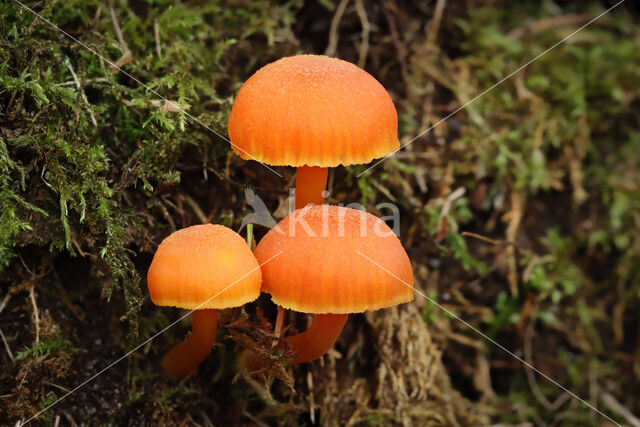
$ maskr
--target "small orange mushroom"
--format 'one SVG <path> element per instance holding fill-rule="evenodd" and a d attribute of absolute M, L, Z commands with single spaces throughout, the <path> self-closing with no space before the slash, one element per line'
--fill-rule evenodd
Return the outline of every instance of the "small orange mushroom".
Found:
<path fill-rule="evenodd" d="M 397 112 L 389 95 L 381 84 L 366 71 L 346 61 L 319 55 L 300 55 L 280 59 L 263 67 L 245 82 L 238 93 L 233 105 L 228 125 L 229 136 L 235 152 L 243 159 L 254 159 L 270 165 L 285 165 L 297 167 L 296 193 L 296 209 L 310 204 L 323 204 L 327 178 L 327 167 L 365 163 L 395 151 L 399 145 L 397 134 Z"/>
<path fill-rule="evenodd" d="M 277 258 L 262 267 L 263 281 L 262 291 L 270 293 L 273 302 L 285 308 L 300 312 L 317 314 L 312 325 L 302 333 L 286 338 L 295 353 L 292 363 L 296 364 L 311 361 L 325 354 L 337 339 L 347 319 L 348 314 L 380 309 L 413 300 L 413 275 L 410 261 L 398 238 L 382 220 L 365 212 L 338 206 L 314 205 L 293 212 L 265 235 L 255 250 L 255 255 L 260 263 L 279 253 Z"/>
<path fill-rule="evenodd" d="M 261 271 L 256 259 L 244 239 L 232 230 L 220 225 L 207 224 L 193 226 L 176 231 L 161 242 L 155 254 L 147 275 L 147 282 L 152 301 L 157 305 L 176 307 L 195 310 L 193 314 L 193 329 L 191 335 L 184 341 L 173 347 L 163 358 L 162 365 L 165 372 L 169 377 L 176 379 L 183 378 L 195 370 L 211 351 L 216 339 L 218 310 L 231 307 L 237 307 L 254 300 L 260 295 Z"/>

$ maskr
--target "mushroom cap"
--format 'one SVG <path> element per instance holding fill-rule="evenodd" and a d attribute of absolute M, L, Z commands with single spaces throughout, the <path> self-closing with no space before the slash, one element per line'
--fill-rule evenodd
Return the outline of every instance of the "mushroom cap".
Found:
<path fill-rule="evenodd" d="M 219 309 L 239 306 L 254 300 L 260 295 L 261 271 L 255 257 L 242 237 L 232 230 L 222 225 L 205 224 L 193 226 L 176 231 L 162 241 L 155 254 L 147 274 L 147 282 L 152 301 L 157 305 L 178 307 L 188 309 Z"/>
<path fill-rule="evenodd" d="M 273 302 L 285 308 L 307 313 L 353 313 L 374 310 L 413 300 L 413 276 L 410 261 L 398 238 L 388 226 L 379 218 L 359 210 L 329 205 L 310 205 L 292 213 L 266 234 L 255 250 L 256 257 L 261 263 L 280 253 L 276 258 L 262 266 L 263 282 L 262 291 L 271 294 Z"/>
<path fill-rule="evenodd" d="M 300 55 L 280 59 L 263 67 L 245 82 L 238 93 L 233 105 L 228 125 L 229 136 L 236 154 L 246 160 L 258 160 L 269 165 L 310 166 L 332 167 L 340 165 L 367 163 L 397 150 L 399 146 L 397 135 L 397 112 L 389 95 L 381 84 L 366 71 L 346 61 L 319 55 Z"/>

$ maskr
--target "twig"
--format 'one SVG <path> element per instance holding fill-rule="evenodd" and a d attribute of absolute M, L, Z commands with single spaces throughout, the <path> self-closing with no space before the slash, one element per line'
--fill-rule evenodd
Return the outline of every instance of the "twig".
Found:
<path fill-rule="evenodd" d="M 113 72 L 118 72 L 120 67 L 131 62 L 133 58 L 132 54 L 124 38 L 118 22 L 116 18 L 115 11 L 111 6 L 110 12 L 116 35 L 121 46 L 123 52 L 122 56 L 114 63 L 117 68 L 114 68 Z"/>
<path fill-rule="evenodd" d="M 475 340 L 464 335 L 451 332 L 446 333 L 446 337 L 458 343 L 466 346 L 471 347 L 481 352 L 485 351 L 486 349 L 485 345 L 480 341 Z"/>
<path fill-rule="evenodd" d="M 466 231 L 461 233 L 461 235 L 476 238 L 476 239 L 484 241 L 493 245 L 499 245 L 504 243 L 501 241 L 492 239 L 488 237 L 484 236 L 471 232 L 466 232 Z"/>
<path fill-rule="evenodd" d="M 158 57 L 161 57 L 161 47 L 160 38 L 159 25 L 157 19 L 154 19 L 154 33 L 156 48 L 157 53 Z"/>
<path fill-rule="evenodd" d="M 31 276 L 35 276 L 35 274 L 27 265 L 21 255 L 21 254 L 18 253 L 18 257 L 22 265 L 25 269 Z"/>
<path fill-rule="evenodd" d="M 7 304 L 11 296 L 11 292 L 8 292 L 5 296 L 2 302 L 1 304 L 0 302 L 0 313 L 3 311 Z"/>
<path fill-rule="evenodd" d="M 539 20 L 520 28 L 516 28 L 507 34 L 507 37 L 515 39 L 519 38 L 528 33 L 533 33 L 566 25 L 576 25 L 581 24 L 589 20 L 589 16 L 582 14 L 571 14 L 573 15 L 556 16 Z"/>
<path fill-rule="evenodd" d="M 450 208 L 453 202 L 461 197 L 465 194 L 466 190 L 464 187 L 460 187 L 448 195 L 442 208 L 440 216 L 442 218 L 447 216 L 450 210 Z"/>
<path fill-rule="evenodd" d="M 313 381 L 312 372 L 308 370 L 307 375 L 307 383 L 309 390 L 309 412 L 311 423 L 315 425 L 315 407 L 313 387 Z M 356 0 L 357 3 L 360 0 Z"/>
<path fill-rule="evenodd" d="M 35 19 L 33 20 L 29 26 L 29 29 L 33 28 L 38 22 L 40 18 L 41 15 L 36 15 Z M 58 1 L 59 0 L 53 0 L 49 6 L 49 10 L 53 9 L 53 8 Z M 44 13 L 44 10 L 43 12 L 40 13 Z"/>
<path fill-rule="evenodd" d="M 466 191 L 464 187 L 460 187 L 448 195 L 445 201 L 441 210 L 438 227 L 438 233 L 434 240 L 439 243 L 446 235 L 448 225 L 447 216 L 450 210 L 450 208 L 453 202 L 464 195 Z"/>
<path fill-rule="evenodd" d="M 282 329 L 284 321 L 284 317 L 285 313 L 284 308 L 278 304 L 277 309 L 277 315 L 274 330 L 274 335 L 276 339 L 272 342 L 272 347 L 275 348 L 277 344 L 282 333 Z"/>
<path fill-rule="evenodd" d="M 81 84 L 68 58 L 65 58 L 65 63 L 71 74 L 77 88 L 84 102 L 88 105 L 90 105 L 87 97 L 81 86 Z M 93 113 L 89 107 L 89 114 L 93 125 L 97 127 L 97 122 L 95 117 Z"/>
<path fill-rule="evenodd" d="M 66 289 L 62 286 L 60 277 L 54 267 L 51 272 L 56 280 L 53 281 L 56 288 L 63 296 L 61 299 L 66 306 L 75 318 L 81 322 L 84 322 L 86 316 L 80 307 L 70 302 L 69 298 L 64 297 L 67 293 Z"/>
<path fill-rule="evenodd" d="M 587 148 L 590 142 L 589 128 L 587 124 L 586 114 L 582 114 L 578 119 L 578 131 L 574 143 L 570 144 L 564 144 L 564 149 L 569 165 L 569 176 L 573 190 L 573 200 L 577 207 L 588 199 L 589 195 L 584 187 L 584 167 L 583 163 L 587 154 Z"/>
<path fill-rule="evenodd" d="M 326 355 L 338 360 L 342 359 L 343 355 L 333 347 L 327 351 Z"/>
<path fill-rule="evenodd" d="M 95 29 L 96 25 L 100 18 L 102 13 L 103 8 L 102 4 L 99 4 L 93 17 L 91 21 L 90 22 L 92 27 Z"/>
<path fill-rule="evenodd" d="M 262 427 L 266 427 L 270 426 L 266 423 L 258 419 L 251 414 L 246 410 L 244 410 L 243 413 L 244 417 L 245 416 L 257 425 L 257 426 Z"/>
<path fill-rule="evenodd" d="M 426 194 L 428 190 L 427 182 L 426 180 L 426 176 L 427 174 L 425 169 L 423 168 L 417 168 L 415 172 L 414 171 L 414 176 L 418 185 L 419 189 L 422 194 Z"/>
<path fill-rule="evenodd" d="M 508 220 L 508 224 L 506 232 L 506 240 L 511 244 L 506 249 L 509 271 L 507 278 L 509 283 L 511 295 L 517 297 L 519 292 L 518 288 L 517 265 L 515 255 L 515 249 L 514 245 L 516 236 L 522 216 L 522 200 L 520 192 L 517 190 L 513 190 L 510 195 L 511 203 L 511 211 L 505 216 Z"/>
<path fill-rule="evenodd" d="M 397 200 L 389 191 L 388 189 L 381 184 L 376 180 L 372 178 L 371 181 L 373 186 L 375 187 L 390 200 L 395 203 Z"/>
<path fill-rule="evenodd" d="M 181 104 L 175 101 L 167 100 L 151 100 L 150 103 L 152 107 L 161 109 L 163 113 L 171 112 L 172 113 L 176 113 L 190 110 L 191 105 L 187 103 Z M 135 108 L 137 107 L 148 108 L 148 106 L 142 106 L 129 100 L 123 99 L 121 102 L 129 107 Z"/>
<path fill-rule="evenodd" d="M 115 11 L 113 7 L 109 8 L 112 20 L 116 33 L 116 35 L 124 53 L 124 52 L 129 51 L 128 45 L 124 39 L 123 35 L 118 22 L 116 18 Z"/>
<path fill-rule="evenodd" d="M 182 105 L 176 101 L 166 100 L 152 100 L 151 103 L 154 107 L 159 108 L 165 113 L 168 112 L 172 112 L 176 113 L 190 110 L 190 104 L 186 103 Z"/>
<path fill-rule="evenodd" d="M 67 411 L 63 411 L 63 414 L 67 419 L 72 427 L 78 427 L 77 423 L 75 421 L 72 417 Z"/>
<path fill-rule="evenodd" d="M 426 45 L 430 51 L 431 46 L 435 46 L 435 42 L 438 34 L 442 18 L 443 12 L 446 2 L 446 0 L 438 0 L 435 7 L 434 14 L 429 24 L 429 28 L 426 40 Z"/>
<path fill-rule="evenodd" d="M 336 52 L 337 45 L 339 37 L 338 32 L 338 27 L 347 5 L 349 2 L 349 0 L 342 0 L 337 7 L 333 18 L 331 22 L 328 45 L 325 51 L 325 55 L 330 56 L 334 56 Z"/>
<path fill-rule="evenodd" d="M 7 341 L 4 334 L 3 333 L 2 329 L 0 329 L 0 336 L 2 339 L 6 350 L 11 360 L 13 361 L 15 360 L 11 350 Z"/>
<path fill-rule="evenodd" d="M 17 390 L 20 391 L 23 385 L 25 379 L 28 372 L 29 371 L 25 372 L 19 385 Z"/>
<path fill-rule="evenodd" d="M 70 390 L 62 386 L 52 383 L 48 381 L 43 381 L 43 383 L 57 388 L 65 392 L 69 392 Z"/>
<path fill-rule="evenodd" d="M 491 368 L 484 351 L 478 351 L 476 354 L 476 372 L 473 377 L 474 384 L 476 385 L 476 389 L 481 390 L 482 396 L 481 401 L 485 401 L 495 397 L 495 392 L 493 389 L 491 377 Z"/>
<path fill-rule="evenodd" d="M 45 276 L 50 271 L 48 269 L 38 274 L 34 272 L 27 266 L 22 257 L 18 253 L 18 257 L 26 271 L 31 275 L 31 278 L 20 283 L 12 286 L 9 289 L 3 300 L 0 304 L 0 314 L 6 307 L 8 302 L 13 294 L 32 288 L 38 280 Z"/>
<path fill-rule="evenodd" d="M 188 205 L 190 206 L 202 224 L 206 224 L 208 221 L 206 216 L 200 207 L 195 201 L 193 198 L 188 195 L 184 196 L 183 196 Z"/>
<path fill-rule="evenodd" d="M 600 393 L 600 398 L 604 404 L 614 411 L 619 415 L 624 418 L 626 422 L 633 427 L 640 427 L 640 419 L 633 415 L 630 411 L 614 398 L 611 394 L 607 392 Z"/>
<path fill-rule="evenodd" d="M 612 324 L 614 340 L 618 345 L 622 345 L 624 341 L 624 323 L 625 317 L 626 301 L 622 295 L 619 301 L 615 304 L 613 308 L 612 319 Z"/>
<path fill-rule="evenodd" d="M 199 410 L 199 413 L 202 418 L 203 418 L 205 425 L 205 426 L 210 427 L 214 427 L 214 425 L 210 418 L 201 410 Z"/>
<path fill-rule="evenodd" d="M 597 380 L 596 375 L 594 370 L 590 369 L 588 370 L 589 388 L 589 396 L 592 407 L 590 410 L 592 418 L 596 419 L 595 418 L 598 411 L 598 397 L 600 393 L 600 388 Z"/>
<path fill-rule="evenodd" d="M 401 39 L 396 26 L 395 21 L 393 17 L 387 8 L 387 4 L 382 4 L 381 8 L 385 16 L 390 32 L 391 36 L 397 51 L 398 60 L 400 64 L 402 76 L 404 81 L 406 81 L 408 77 L 408 71 L 406 58 L 407 56 L 407 50 Z"/>
<path fill-rule="evenodd" d="M 28 289 L 30 285 L 43 276 L 39 275 L 30 279 L 25 281 L 17 285 L 12 286 L 8 291 L 5 297 L 0 305 L 0 313 L 3 311 L 12 295 L 15 293 Z"/>
<path fill-rule="evenodd" d="M 274 399 L 271 396 L 266 386 L 255 380 L 249 375 L 246 369 L 241 370 L 241 376 L 266 404 L 271 406 L 276 403 Z"/>
<path fill-rule="evenodd" d="M 97 79 L 93 79 L 85 80 L 86 82 L 97 83 L 104 83 L 109 81 L 108 79 L 104 78 L 95 78 Z M 67 86 L 76 85 L 76 81 L 74 80 L 70 80 L 65 82 L 54 84 L 57 86 Z"/>
<path fill-rule="evenodd" d="M 35 280 L 31 286 L 29 291 L 31 303 L 32 303 L 33 309 L 35 328 L 35 343 L 37 344 L 39 341 L 40 332 L 39 319 L 39 313 L 36 302 L 35 293 Z"/>
<path fill-rule="evenodd" d="M 366 12 L 362 0 L 355 0 L 355 4 L 356 10 L 361 22 L 362 29 L 361 36 L 362 40 L 360 45 L 359 52 L 358 67 L 365 68 L 366 60 L 369 48 L 369 37 L 371 26 L 368 20 Z"/>
<path fill-rule="evenodd" d="M 539 262 L 543 260 L 542 258 L 535 254 L 533 254 L 530 261 L 529 262 L 525 268 L 522 274 L 522 280 L 524 283 L 528 282 L 532 275 L 536 266 L 540 263 Z"/>
<path fill-rule="evenodd" d="M 335 179 L 335 168 L 331 168 L 329 169 L 328 178 L 328 182 L 325 199 L 328 199 L 333 194 L 333 190 Z"/>
<path fill-rule="evenodd" d="M 17 89 L 12 91 L 10 97 L 7 109 L 6 111 L 10 111 L 12 107 L 17 93 Z M 20 79 L 22 79 L 26 74 L 28 70 L 28 65 L 23 71 L 20 76 Z"/>
<path fill-rule="evenodd" d="M 531 311 L 530 318 L 525 333 L 524 344 L 523 348 L 525 361 L 526 361 L 525 367 L 527 378 L 531 391 L 538 402 L 548 411 L 553 412 L 560 408 L 564 403 L 570 399 L 570 395 L 565 392 L 558 396 L 554 402 L 550 402 L 541 391 L 537 383 L 535 375 L 531 367 L 533 365 L 532 354 L 532 343 L 538 302 L 536 301 Z"/>
<path fill-rule="evenodd" d="M 247 185 L 239 182 L 234 181 L 230 178 L 228 174 L 224 174 L 220 172 L 214 167 L 207 167 L 207 170 L 212 173 L 218 178 L 222 181 L 226 182 L 233 186 L 243 189 L 247 188 Z M 273 194 L 279 194 L 281 195 L 288 194 L 288 190 L 270 188 L 253 186 L 251 188 L 255 189 L 256 191 L 265 192 Z M 287 185 L 283 188 L 290 188 L 292 185 Z M 295 174 L 293 176 L 295 179 Z"/>

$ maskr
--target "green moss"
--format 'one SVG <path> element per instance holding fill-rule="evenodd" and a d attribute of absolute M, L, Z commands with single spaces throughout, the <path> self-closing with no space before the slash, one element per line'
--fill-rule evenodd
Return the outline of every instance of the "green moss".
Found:
<path fill-rule="evenodd" d="M 49 336 L 30 347 L 18 352 L 15 358 L 16 361 L 20 361 L 32 356 L 36 356 L 46 358 L 52 352 L 61 352 L 72 353 L 78 351 L 78 349 L 73 347 L 69 341 L 63 338 L 60 334 L 59 328 L 56 326 L 54 334 Z"/>
<path fill-rule="evenodd" d="M 181 181 L 175 166 L 188 146 L 194 147 L 212 162 L 227 155 L 228 143 L 214 133 L 224 134 L 231 100 L 216 93 L 217 86 L 232 94 L 245 69 L 230 66 L 226 57 L 233 46 L 252 35 L 266 38 L 270 47 L 287 35 L 295 5 L 274 6 L 257 0 L 239 8 L 215 1 L 195 6 L 164 1 L 137 2 L 135 9 L 116 8 L 114 13 L 133 58 L 116 73 L 105 59 L 115 62 L 123 53 L 109 13 L 102 1 L 75 0 L 32 5 L 43 16 L 42 20 L 12 1 L 0 5 L 3 24 L 0 29 L 0 246 L 0 272 L 8 266 L 19 247 L 30 244 L 56 252 L 63 251 L 90 257 L 98 268 L 105 264 L 108 279 L 103 281 L 106 298 L 119 291 L 125 296 L 127 318 L 131 319 L 141 302 L 140 278 L 133 262 L 135 244 L 167 224 L 148 220 L 142 213 L 161 210 L 162 202 L 155 197 L 154 189 Z M 189 110 L 164 112 L 161 96 Z M 85 46 L 65 37 L 45 21 L 45 18 L 66 31 Z M 153 22 L 158 23 L 161 54 L 157 52 Z M 72 68 L 81 83 L 79 89 L 74 82 Z"/>

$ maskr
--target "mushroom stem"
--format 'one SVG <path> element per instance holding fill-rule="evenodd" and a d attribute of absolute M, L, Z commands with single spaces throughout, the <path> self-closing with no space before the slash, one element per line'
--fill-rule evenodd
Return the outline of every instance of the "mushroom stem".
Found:
<path fill-rule="evenodd" d="M 186 340 L 174 346 L 162 359 L 162 364 L 165 374 L 172 379 L 181 379 L 192 373 L 211 351 L 216 339 L 218 316 L 218 309 L 201 309 L 193 311 L 193 325 L 192 332 Z"/>
<path fill-rule="evenodd" d="M 306 331 L 290 337 L 285 338 L 292 348 L 295 353 L 295 355 L 291 362 L 292 365 L 308 362 L 317 359 L 326 353 L 336 341 L 340 334 L 348 318 L 348 314 L 317 314 L 314 320 L 310 326 Z"/>
<path fill-rule="evenodd" d="M 304 207 L 308 204 L 323 204 L 324 200 L 323 192 L 325 191 L 327 183 L 328 168 L 324 167 L 306 166 L 297 167 L 295 203 L 295 208 L 299 209 Z"/>

